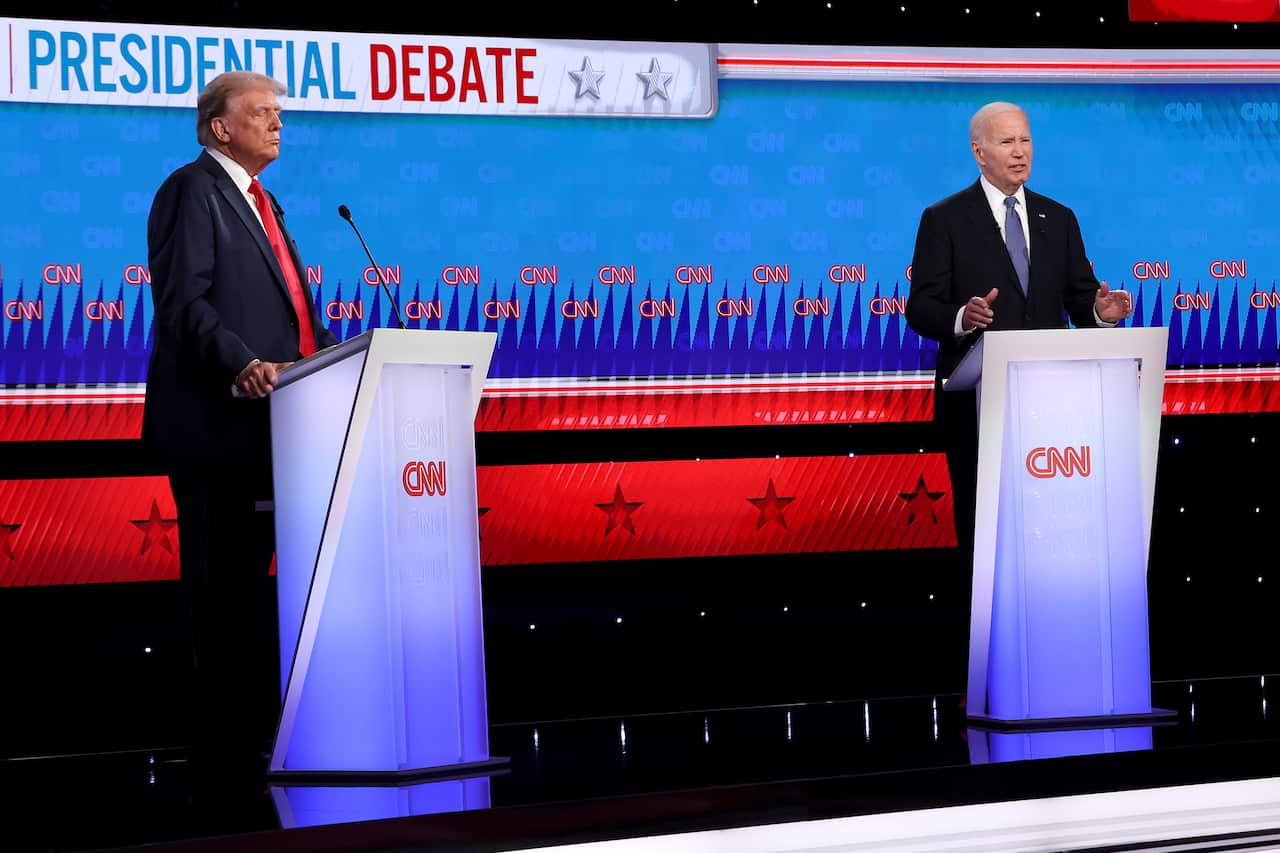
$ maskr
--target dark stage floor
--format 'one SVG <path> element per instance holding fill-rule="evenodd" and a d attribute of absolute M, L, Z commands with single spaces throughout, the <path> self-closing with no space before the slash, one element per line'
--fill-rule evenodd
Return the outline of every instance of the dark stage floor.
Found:
<path fill-rule="evenodd" d="M 213 768 L 177 748 L 89 755 L 18 758 L 6 762 L 4 849 L 80 850 L 160 843 L 155 849 L 300 850 L 499 849 L 1000 801 L 1270 777 L 1280 768 L 1280 722 L 1267 706 L 1268 678 L 1256 677 L 1155 684 L 1155 704 L 1178 711 L 1177 723 L 1162 726 L 1050 734 L 991 734 L 967 727 L 958 695 L 950 695 L 499 725 L 491 729 L 491 752 L 511 758 L 510 768 L 493 776 L 389 788 L 272 787 L 257 762 L 228 759 Z"/>

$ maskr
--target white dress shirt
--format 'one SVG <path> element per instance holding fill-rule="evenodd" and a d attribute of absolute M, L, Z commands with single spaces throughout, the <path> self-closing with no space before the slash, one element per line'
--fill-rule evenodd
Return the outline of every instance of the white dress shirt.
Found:
<path fill-rule="evenodd" d="M 1006 217 L 1005 194 L 988 181 L 983 174 L 979 181 L 1001 236 L 1001 240 L 1007 244 L 1005 221 Z M 1024 239 L 1026 243 L 1028 261 L 1030 260 L 1031 246 L 1027 207 L 1023 185 L 1011 196 L 1017 200 L 1014 209 L 1020 220 Z M 954 327 L 955 338 L 959 339 L 973 333 L 977 329 L 963 329 L 964 306 L 962 306 L 956 316 Z M 1098 325 L 1112 328 L 1116 323 L 1102 321 L 1094 307 L 1094 318 Z"/>
<path fill-rule="evenodd" d="M 994 218 L 999 228 L 1002 240 L 1007 242 L 1006 227 L 1006 208 L 1005 203 L 1006 195 L 987 180 L 985 176 L 980 176 L 980 184 L 986 197 Z M 1030 233 L 1024 188 L 1020 185 L 1012 197 L 1016 199 L 1015 211 L 1019 217 L 1029 258 L 1030 254 Z"/>

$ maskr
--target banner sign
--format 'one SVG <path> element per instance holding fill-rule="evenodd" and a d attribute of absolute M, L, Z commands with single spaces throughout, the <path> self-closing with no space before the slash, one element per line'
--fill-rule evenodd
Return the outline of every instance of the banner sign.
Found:
<path fill-rule="evenodd" d="M 156 107 L 192 107 L 205 84 L 223 71 L 251 70 L 276 78 L 288 88 L 286 109 L 307 111 L 472 115 L 520 114 L 709 117 L 716 108 L 711 46 L 706 45 L 340 33 L 2 19 L 9 85 L 0 89 L 0 101 Z"/>

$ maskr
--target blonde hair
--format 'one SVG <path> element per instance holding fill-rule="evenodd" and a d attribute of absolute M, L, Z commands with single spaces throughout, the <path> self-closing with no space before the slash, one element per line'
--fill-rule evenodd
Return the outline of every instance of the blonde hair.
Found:
<path fill-rule="evenodd" d="M 250 71 L 229 71 L 221 74 L 210 81 L 198 96 L 197 105 L 196 129 L 198 142 L 204 147 L 216 147 L 218 142 L 210 126 L 211 120 L 225 115 L 228 101 L 236 95 L 249 90 L 265 88 L 277 96 L 284 95 L 287 91 L 285 86 L 269 76 Z"/>

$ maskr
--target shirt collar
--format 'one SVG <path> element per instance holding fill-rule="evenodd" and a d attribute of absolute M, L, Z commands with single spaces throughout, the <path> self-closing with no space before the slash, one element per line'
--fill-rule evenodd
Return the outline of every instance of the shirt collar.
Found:
<path fill-rule="evenodd" d="M 1004 200 L 1007 196 L 987 180 L 986 175 L 980 175 L 980 184 L 987 199 L 989 206 L 998 217 L 1002 219 L 1004 214 Z M 1019 209 L 1026 211 L 1026 204 L 1024 187 L 1020 185 L 1013 196 L 1017 199 Z"/>
<path fill-rule="evenodd" d="M 242 166 L 224 153 L 213 148 L 204 149 L 220 164 L 242 194 L 248 195 L 252 178 Z"/>

